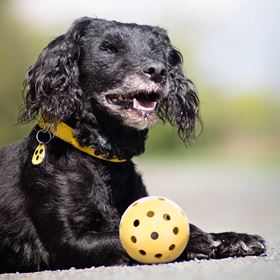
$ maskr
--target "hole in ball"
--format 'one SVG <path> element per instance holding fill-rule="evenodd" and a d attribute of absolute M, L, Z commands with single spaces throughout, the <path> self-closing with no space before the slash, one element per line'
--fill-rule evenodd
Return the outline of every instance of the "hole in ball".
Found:
<path fill-rule="evenodd" d="M 139 253 L 144 256 L 146 255 L 146 252 L 143 250 L 139 250 Z"/>
<path fill-rule="evenodd" d="M 171 220 L 171 216 L 168 214 L 164 214 L 163 217 L 163 219 L 167 221 Z"/>
<path fill-rule="evenodd" d="M 140 223 L 141 222 L 137 219 L 136 219 L 133 224 L 135 227 L 138 227 Z"/>
<path fill-rule="evenodd" d="M 39 160 L 39 156 L 37 154 L 36 158 L 37 162 Z"/>
<path fill-rule="evenodd" d="M 171 251 L 175 249 L 175 244 L 173 244 L 169 246 L 169 250 Z"/>
<path fill-rule="evenodd" d="M 179 232 L 179 228 L 178 227 L 174 227 L 173 230 L 173 232 L 176 236 Z"/>
<path fill-rule="evenodd" d="M 151 234 L 151 238 L 154 240 L 158 239 L 159 235 L 157 232 L 152 232 Z"/>
<path fill-rule="evenodd" d="M 133 207 L 137 205 L 138 203 L 139 202 L 135 202 L 132 206 Z"/>
<path fill-rule="evenodd" d="M 39 154 L 42 154 L 43 153 L 43 149 L 40 149 Z"/>
<path fill-rule="evenodd" d="M 135 242 L 136 244 L 137 240 L 135 236 L 131 236 L 131 240 L 134 244 Z"/>
<path fill-rule="evenodd" d="M 149 217 L 153 217 L 155 213 L 152 211 L 148 211 L 146 215 Z"/>
<path fill-rule="evenodd" d="M 159 253 L 155 255 L 155 258 L 161 258 L 163 256 L 161 255 L 163 254 Z"/>
<path fill-rule="evenodd" d="M 158 200 L 165 201 L 165 199 L 161 197 L 159 197 Z"/>

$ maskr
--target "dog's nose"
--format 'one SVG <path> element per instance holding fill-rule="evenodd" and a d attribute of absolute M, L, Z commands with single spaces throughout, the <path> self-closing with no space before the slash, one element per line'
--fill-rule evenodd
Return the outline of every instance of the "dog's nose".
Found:
<path fill-rule="evenodd" d="M 143 68 L 143 72 L 149 76 L 150 80 L 155 81 L 153 82 L 159 83 L 163 81 L 166 75 L 166 68 L 162 63 L 158 62 L 154 62 L 147 65 Z"/>

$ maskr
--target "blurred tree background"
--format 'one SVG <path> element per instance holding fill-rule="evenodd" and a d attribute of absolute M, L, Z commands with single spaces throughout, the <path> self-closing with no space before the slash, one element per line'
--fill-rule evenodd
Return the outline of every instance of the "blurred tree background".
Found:
<path fill-rule="evenodd" d="M 152 158 L 165 156 L 183 159 L 219 159 L 235 161 L 246 161 L 258 164 L 279 165 L 280 161 L 280 124 L 279 120 L 280 104 L 280 97 L 262 89 L 254 88 L 242 90 L 237 94 L 225 94 L 224 89 L 209 84 L 205 81 L 200 79 L 198 66 L 194 64 L 197 56 L 191 43 L 186 45 L 182 38 L 184 30 L 172 30 L 168 33 L 173 33 L 172 38 L 183 54 L 188 69 L 197 69 L 192 71 L 187 71 L 191 78 L 195 77 L 194 81 L 197 87 L 201 101 L 201 115 L 204 125 L 203 134 L 187 150 L 176 135 L 176 131 L 167 125 L 160 124 L 152 129 L 148 142 L 145 157 Z M 55 29 L 41 29 L 26 23 L 16 15 L 10 1 L 0 1 L 0 32 L 1 36 L 0 59 L 0 145 L 5 145 L 24 137 L 29 132 L 32 125 L 22 126 L 17 125 L 17 114 L 22 101 L 21 87 L 27 70 L 34 61 L 44 46 L 56 35 L 67 29 L 67 24 L 61 25 Z M 164 22 L 158 25 L 164 26 Z"/>

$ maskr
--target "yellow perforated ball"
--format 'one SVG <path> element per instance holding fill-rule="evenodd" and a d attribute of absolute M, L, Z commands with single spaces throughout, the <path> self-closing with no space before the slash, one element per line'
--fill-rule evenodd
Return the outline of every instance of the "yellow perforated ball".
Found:
<path fill-rule="evenodd" d="M 172 201 L 166 198 L 153 196 L 139 199 L 127 208 L 121 219 L 119 232 L 122 245 L 130 257 L 141 263 L 151 264 L 152 263 L 165 263 L 173 261 L 179 257 L 186 247 L 189 237 L 189 224 L 185 213 L 179 206 Z"/>

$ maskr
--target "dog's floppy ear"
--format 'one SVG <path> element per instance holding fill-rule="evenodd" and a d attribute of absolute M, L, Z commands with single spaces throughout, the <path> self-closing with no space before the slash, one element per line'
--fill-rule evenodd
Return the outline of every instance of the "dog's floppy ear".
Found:
<path fill-rule="evenodd" d="M 34 119 L 39 115 L 43 116 L 46 122 L 51 123 L 69 118 L 74 111 L 78 110 L 81 105 L 80 99 L 82 92 L 79 86 L 79 76 L 78 61 L 80 52 L 81 38 L 87 26 L 90 22 L 90 18 L 81 18 L 74 22 L 68 32 L 58 37 L 49 43 L 47 47 L 42 51 L 34 65 L 29 69 L 25 83 L 25 91 L 24 106 L 19 117 L 19 121 L 24 123 Z"/>
<path fill-rule="evenodd" d="M 182 69 L 182 56 L 180 52 L 173 48 L 169 51 L 168 66 L 168 73 L 170 77 L 170 88 L 168 96 L 163 100 L 161 105 L 160 114 L 161 118 L 165 121 L 165 120 L 169 121 L 171 125 L 178 128 L 178 134 L 181 139 L 186 142 L 195 136 L 195 129 L 197 123 L 201 124 L 199 116 L 199 100 L 194 86 L 192 82 L 184 76 Z"/>

